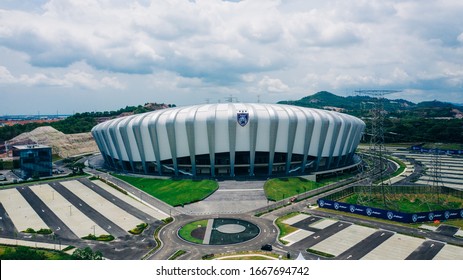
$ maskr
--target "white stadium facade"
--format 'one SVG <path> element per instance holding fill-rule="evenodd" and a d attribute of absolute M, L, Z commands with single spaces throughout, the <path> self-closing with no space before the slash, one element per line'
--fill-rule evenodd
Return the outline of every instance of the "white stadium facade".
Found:
<path fill-rule="evenodd" d="M 223 176 L 270 176 L 311 174 L 333 170 L 341 170 L 358 163 L 358 159 L 354 154 L 365 127 L 365 123 L 356 117 L 336 112 L 286 105 L 253 103 L 221 103 L 172 108 L 113 119 L 96 125 L 92 130 L 92 134 L 107 165 L 113 169 L 125 172 L 151 175 L 194 176 L 218 177 Z"/>

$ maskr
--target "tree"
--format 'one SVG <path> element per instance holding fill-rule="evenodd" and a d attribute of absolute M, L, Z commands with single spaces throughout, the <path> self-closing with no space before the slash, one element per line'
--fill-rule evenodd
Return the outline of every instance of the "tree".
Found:
<path fill-rule="evenodd" d="M 77 163 L 74 163 L 72 167 L 73 167 L 73 172 L 76 174 L 83 174 L 83 169 L 85 168 L 85 164 L 80 162 L 75 162 Z"/>
<path fill-rule="evenodd" d="M 101 252 L 99 251 L 95 251 L 94 253 L 90 247 L 86 247 L 84 248 L 79 248 L 74 251 L 72 255 L 74 257 L 77 259 L 82 260 L 102 260 L 103 258 L 103 256 Z"/>

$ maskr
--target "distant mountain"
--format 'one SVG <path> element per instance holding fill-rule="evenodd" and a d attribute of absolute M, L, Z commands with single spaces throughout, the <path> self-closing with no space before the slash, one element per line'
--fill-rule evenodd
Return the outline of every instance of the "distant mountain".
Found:
<path fill-rule="evenodd" d="M 287 104 L 305 107 L 316 108 L 348 112 L 353 115 L 364 116 L 368 111 L 374 107 L 378 99 L 377 97 L 361 95 L 342 97 L 326 91 L 321 91 L 309 96 L 304 97 L 298 100 L 290 101 L 280 101 L 279 104 Z M 393 116 L 399 117 L 408 115 L 411 116 L 430 118 L 442 117 L 455 117 L 463 111 L 463 107 L 451 103 L 438 101 L 438 100 L 421 102 L 417 104 L 403 99 L 390 99 L 384 98 L 384 110 Z"/>

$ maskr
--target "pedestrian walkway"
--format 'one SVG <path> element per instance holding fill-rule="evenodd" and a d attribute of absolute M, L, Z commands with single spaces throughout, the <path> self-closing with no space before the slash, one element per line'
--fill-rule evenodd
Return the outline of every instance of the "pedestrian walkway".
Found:
<path fill-rule="evenodd" d="M 47 243 L 31 241 L 22 240 L 16 239 L 4 238 L 0 238 L 0 244 L 2 244 L 14 246 L 23 246 L 35 248 L 39 248 L 55 250 L 61 250 L 69 246 L 69 245 L 57 243 Z M 73 254 L 71 253 L 75 250 L 71 250 L 69 251 L 65 251 L 69 254 Z"/>
<path fill-rule="evenodd" d="M 203 244 L 208 245 L 209 245 L 211 237 L 213 227 L 214 219 L 208 219 L 206 228 L 205 233 L 205 235 L 203 240 Z"/>
<path fill-rule="evenodd" d="M 199 202 L 186 205 L 183 207 L 176 207 L 180 210 L 187 214 L 194 215 L 225 214 L 234 214 L 245 213 L 268 205 L 274 202 L 269 202 L 266 197 L 263 189 L 264 181 L 239 181 L 227 180 L 227 181 L 218 181 L 219 186 L 218 190 L 205 199 Z"/>
<path fill-rule="evenodd" d="M 159 220 L 165 219 L 169 217 L 167 214 L 153 207 L 148 206 L 138 200 L 136 200 L 133 198 L 120 192 L 103 182 L 99 180 L 94 180 L 92 182 L 113 195 L 125 202 L 153 217 Z"/>

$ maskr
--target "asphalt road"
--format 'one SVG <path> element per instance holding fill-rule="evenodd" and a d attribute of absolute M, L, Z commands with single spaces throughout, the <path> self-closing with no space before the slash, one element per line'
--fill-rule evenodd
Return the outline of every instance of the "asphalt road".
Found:
<path fill-rule="evenodd" d="M 313 224 L 322 219 L 321 217 L 311 216 L 307 216 L 309 217 L 292 225 L 294 227 L 301 229 L 308 230 L 313 232 L 317 232 L 321 230 L 320 229 L 312 227 L 311 228 L 311 224 Z"/>
<path fill-rule="evenodd" d="M 16 233 L 17 231 L 17 230 L 9 216 L 2 204 L 0 202 L 0 233 L 5 234 L 5 236 L 13 236 L 15 231 Z"/>
<path fill-rule="evenodd" d="M 424 230 L 399 225 L 395 224 L 383 223 L 378 221 L 366 220 L 359 218 L 345 215 L 341 212 L 334 214 L 316 210 L 308 210 L 307 208 L 306 212 L 319 216 L 324 217 L 328 217 L 353 223 L 357 224 L 361 224 L 375 228 L 380 228 L 386 230 L 411 236 L 419 236 L 425 238 L 434 240 L 446 243 L 451 243 L 459 246 L 463 246 L 463 239 L 459 238 L 456 238 L 441 234 L 437 232 L 427 231 L 422 231 Z"/>
<path fill-rule="evenodd" d="M 305 251 L 306 249 L 311 247 L 322 241 L 339 232 L 342 230 L 346 229 L 347 227 L 351 226 L 351 223 L 345 222 L 337 222 L 322 230 L 315 233 L 307 237 L 292 245 L 291 247 L 300 251 Z"/>
<path fill-rule="evenodd" d="M 420 246 L 407 257 L 406 260 L 430 260 L 434 258 L 437 254 L 445 245 L 444 243 L 430 240 L 423 242 Z"/>
<path fill-rule="evenodd" d="M 93 174 L 110 180 L 136 197 L 143 196 L 143 200 L 166 213 L 174 215 L 175 220 L 163 228 L 159 233 L 159 237 L 162 241 L 161 247 L 148 258 L 151 259 L 166 259 L 178 250 L 186 250 L 186 254 L 182 255 L 179 259 L 201 259 L 203 255 L 254 250 L 259 250 L 263 244 L 273 244 L 274 252 L 284 255 L 289 251 L 293 258 L 301 251 L 306 259 L 315 259 L 319 257 L 304 251 L 308 248 L 346 228 L 352 223 L 365 224 L 372 227 L 386 229 L 376 232 L 337 257 L 339 259 L 359 259 L 391 236 L 394 232 L 434 239 L 425 242 L 407 257 L 411 259 L 432 259 L 444 245 L 440 242 L 448 242 L 463 245 L 463 240 L 449 236 L 451 229 L 444 229 L 435 232 L 431 232 L 378 222 L 374 222 L 346 216 L 341 213 L 333 214 L 314 210 L 310 210 L 306 207 L 308 203 L 314 204 L 318 196 L 274 211 L 259 218 L 254 216 L 255 210 L 240 214 L 212 214 L 192 216 L 184 213 L 183 209 L 176 209 L 117 179 L 108 174 L 91 169 Z M 119 237 L 111 242 L 102 242 L 81 240 L 75 236 L 66 239 L 67 243 L 79 247 L 89 246 L 102 252 L 104 256 L 110 259 L 139 259 L 157 244 L 152 235 L 160 222 L 150 223 L 150 227 L 138 236 L 133 236 L 110 221 L 58 183 L 49 183 L 53 188 L 70 201 L 73 206 L 77 207 L 99 225 L 106 229 L 111 226 L 110 234 Z M 177 233 L 179 228 L 191 221 L 218 217 L 230 217 L 249 221 L 257 225 L 261 231 L 257 237 L 244 243 L 229 245 L 201 245 L 189 243 L 178 237 Z M 277 241 L 278 230 L 273 223 L 276 218 L 295 211 L 304 211 L 314 216 L 293 225 L 315 233 L 291 246 L 284 246 Z M 81 181 L 99 194 L 129 213 L 145 221 L 149 216 L 115 197 L 100 188 L 92 187 L 93 183 L 85 179 Z M 46 223 L 63 224 L 56 216 L 52 217 L 52 212 L 37 198 L 33 207 Z M 340 220 L 340 221 L 324 229 L 310 228 L 310 224 L 324 217 L 328 217 Z M 14 231 L 14 226 L 8 218 L 3 218 L 7 214 L 0 204 L 1 226 L 6 225 L 8 232 Z M 37 240 L 45 241 L 51 237 L 37 236 Z M 31 196 L 29 192 L 23 190 L 23 196 Z M 29 197 L 28 202 L 33 205 L 30 201 L 33 197 Z M 19 233 L 21 239 L 24 234 Z M 228 190 L 223 194 L 229 194 Z M 68 228 L 67 232 L 71 232 Z M 4 235 L 4 231 L 0 235 Z"/>
<path fill-rule="evenodd" d="M 341 260 L 358 260 L 360 259 L 378 246 L 389 238 L 395 233 L 387 231 L 379 230 L 361 241 L 344 252 L 335 258 Z"/>
<path fill-rule="evenodd" d="M 436 229 L 436 233 L 437 233 L 448 236 L 452 237 L 453 236 L 459 231 L 459 228 L 457 227 L 452 226 L 448 225 L 441 225 Z"/>
<path fill-rule="evenodd" d="M 278 232 L 272 222 L 244 214 L 238 215 L 221 215 L 195 216 L 181 215 L 176 217 L 175 221 L 165 227 L 160 231 L 159 235 L 162 241 L 162 247 L 148 259 L 167 259 L 178 250 L 184 250 L 188 253 L 182 256 L 178 259 L 201 259 L 201 257 L 207 254 L 216 254 L 237 251 L 260 250 L 261 246 L 265 244 L 274 244 L 276 240 Z M 248 221 L 253 223 L 260 228 L 260 232 L 258 236 L 253 239 L 243 243 L 226 245 L 203 245 L 190 243 L 180 238 L 177 234 L 178 230 L 183 226 L 193 221 L 217 217 L 224 218 L 234 218 Z M 287 251 L 281 250 L 282 255 Z M 274 247 L 276 251 L 279 249 Z"/>

